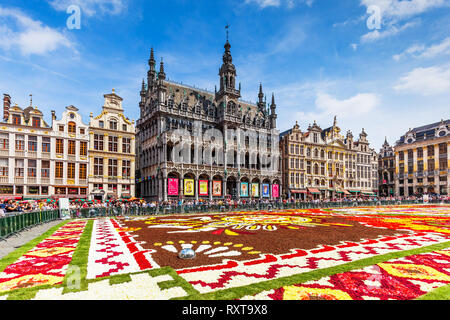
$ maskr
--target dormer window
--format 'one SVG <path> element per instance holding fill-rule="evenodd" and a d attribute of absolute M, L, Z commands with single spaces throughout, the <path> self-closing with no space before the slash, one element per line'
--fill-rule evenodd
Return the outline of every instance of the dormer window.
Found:
<path fill-rule="evenodd" d="M 32 126 L 36 128 L 38 128 L 42 125 L 40 125 L 41 123 L 41 119 L 38 117 L 32 117 Z"/>
<path fill-rule="evenodd" d="M 21 125 L 21 116 L 19 115 L 13 114 L 12 117 L 12 123 L 15 125 Z"/>
<path fill-rule="evenodd" d="M 104 128 L 104 121 L 99 121 L 99 126 L 100 128 Z"/>
<path fill-rule="evenodd" d="M 64 132 L 64 126 L 63 125 L 59 125 L 58 129 L 60 132 Z"/>
<path fill-rule="evenodd" d="M 117 121 L 113 120 L 110 120 L 109 123 L 109 128 L 112 130 L 117 130 Z"/>
<path fill-rule="evenodd" d="M 76 124 L 73 122 L 69 122 L 68 125 L 68 132 L 70 133 L 74 133 L 72 134 L 76 133 Z"/>

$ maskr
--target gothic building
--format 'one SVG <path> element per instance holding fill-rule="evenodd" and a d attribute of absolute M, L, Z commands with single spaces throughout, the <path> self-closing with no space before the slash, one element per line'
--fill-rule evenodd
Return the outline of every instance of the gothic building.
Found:
<path fill-rule="evenodd" d="M 276 106 L 273 94 L 271 104 L 267 104 L 261 85 L 260 85 L 257 104 L 246 102 L 241 99 L 241 85 L 236 86 L 236 69 L 232 61 L 231 46 L 227 39 L 222 65 L 219 70 L 219 89 L 211 92 L 167 80 L 162 59 L 159 71 L 156 70 L 156 62 L 152 48 L 146 82 L 142 83 L 140 107 L 140 118 L 137 122 L 137 195 L 148 200 L 164 201 L 172 199 L 197 200 L 208 200 L 230 198 L 278 198 L 280 194 L 279 156 Z M 184 137 L 179 137 L 180 132 L 184 133 Z"/>

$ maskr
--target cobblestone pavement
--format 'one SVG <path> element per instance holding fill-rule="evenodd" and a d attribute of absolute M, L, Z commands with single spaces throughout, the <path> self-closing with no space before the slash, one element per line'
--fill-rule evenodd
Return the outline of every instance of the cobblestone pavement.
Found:
<path fill-rule="evenodd" d="M 0 240 L 0 259 L 24 245 L 30 241 L 41 235 L 47 231 L 51 228 L 61 223 L 63 221 L 61 220 L 54 221 L 33 227 L 28 230 L 23 231 L 16 235 L 12 235 L 12 236 L 6 239 L 6 241 Z"/>

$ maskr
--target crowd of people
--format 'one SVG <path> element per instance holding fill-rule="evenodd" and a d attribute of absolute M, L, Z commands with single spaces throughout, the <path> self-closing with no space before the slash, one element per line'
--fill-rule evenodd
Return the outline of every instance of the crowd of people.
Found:
<path fill-rule="evenodd" d="M 46 211 L 55 210 L 59 208 L 58 203 L 56 202 L 32 201 L 22 201 L 14 200 L 8 199 L 10 200 L 4 200 L 0 199 L 0 217 L 3 217 L 9 214 L 24 213 L 32 212 L 37 211 Z"/>
<path fill-rule="evenodd" d="M 264 199 L 229 199 L 231 198 L 210 201 L 202 199 L 197 200 L 183 199 L 173 199 L 161 202 L 151 201 L 145 201 L 142 199 L 129 200 L 123 199 L 119 199 L 103 201 L 87 201 L 75 200 L 70 202 L 69 210 L 78 212 L 82 209 L 111 208 L 116 208 L 125 211 L 131 208 L 167 208 L 183 206 L 185 207 L 206 206 L 204 205 L 217 206 L 260 205 L 272 205 L 277 206 L 281 204 L 298 203 L 312 203 L 317 204 L 358 202 L 399 201 L 418 201 L 422 202 L 425 199 L 421 196 L 394 197 L 362 196 L 358 197 L 344 197 L 332 199 L 308 198 L 302 200 L 293 198 L 289 199 L 278 199 L 274 200 Z M 12 214 L 17 214 L 38 211 L 49 211 L 59 209 L 59 205 L 57 200 L 31 200 L 27 201 L 9 200 L 0 200 L 0 218 Z M 426 202 L 444 202 L 448 203 L 450 200 L 449 196 L 429 195 Z"/>

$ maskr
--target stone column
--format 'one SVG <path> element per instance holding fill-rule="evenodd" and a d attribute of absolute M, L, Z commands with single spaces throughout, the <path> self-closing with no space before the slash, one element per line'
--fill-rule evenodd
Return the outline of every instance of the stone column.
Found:
<path fill-rule="evenodd" d="M 418 183 L 417 180 L 418 166 L 417 149 L 418 148 L 414 148 L 413 151 L 413 193 L 415 194 L 417 191 L 417 187 Z"/>
<path fill-rule="evenodd" d="M 211 177 L 210 177 L 209 181 L 209 185 L 208 189 L 209 193 L 209 200 L 212 201 L 213 199 L 213 191 L 212 189 L 213 185 L 213 181 Z"/>
<path fill-rule="evenodd" d="M 439 165 L 439 146 L 440 145 L 436 144 L 434 146 L 434 159 L 435 163 L 434 176 L 434 192 L 438 194 L 440 193 L 440 187 L 439 174 L 440 170 Z"/>
<path fill-rule="evenodd" d="M 408 174 L 408 154 L 407 150 L 404 150 L 404 172 L 403 172 L 405 176 L 404 182 L 403 187 L 404 185 L 404 196 L 409 196 L 409 191 Z"/>
<path fill-rule="evenodd" d="M 224 179 L 222 183 L 222 196 L 225 200 L 225 198 L 227 194 L 226 189 L 226 185 L 227 183 L 225 178 L 222 179 Z"/>
<path fill-rule="evenodd" d="M 394 184 L 394 194 L 395 196 L 399 196 L 399 179 L 398 175 L 400 174 L 399 169 L 399 156 L 398 152 L 395 152 L 395 164 L 394 162 L 395 167 Z"/>
<path fill-rule="evenodd" d="M 447 196 L 450 196 L 450 142 L 447 142 Z"/>
<path fill-rule="evenodd" d="M 237 200 L 240 200 L 240 198 L 241 184 L 240 180 L 236 182 L 237 194 Z"/>
<path fill-rule="evenodd" d="M 199 181 L 197 177 L 196 176 L 194 180 L 194 184 L 195 200 L 198 201 L 199 199 Z"/>
<path fill-rule="evenodd" d="M 167 184 L 168 180 L 167 181 L 168 177 L 166 176 L 161 179 L 163 179 L 162 184 L 162 192 L 164 201 L 167 201 L 168 199 L 168 195 L 167 188 L 168 188 Z"/>

